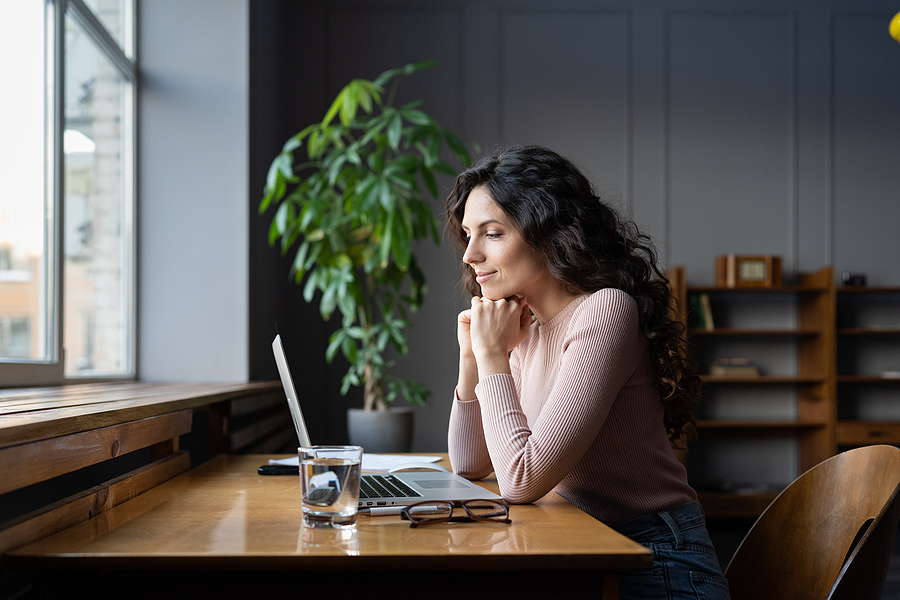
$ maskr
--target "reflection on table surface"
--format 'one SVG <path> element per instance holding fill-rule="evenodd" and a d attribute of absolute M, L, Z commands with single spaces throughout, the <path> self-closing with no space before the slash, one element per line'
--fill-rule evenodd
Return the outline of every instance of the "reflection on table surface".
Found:
<path fill-rule="evenodd" d="M 187 559 L 280 557 L 297 561 L 297 557 L 339 558 L 348 556 L 378 558 L 447 556 L 542 558 L 541 565 L 547 567 L 547 558 L 559 557 L 561 567 L 570 568 L 581 560 L 586 568 L 640 567 L 650 564 L 650 551 L 616 533 L 552 493 L 533 505 L 513 505 L 509 513 L 513 523 L 441 523 L 413 529 L 397 515 L 372 517 L 360 515 L 356 531 L 311 530 L 303 526 L 299 477 L 290 476 L 259 476 L 255 470 L 271 456 L 220 456 L 80 525 L 13 552 L 13 556 L 21 560 L 92 558 L 125 561 L 171 558 Z M 496 482 L 488 479 L 481 484 L 496 491 Z"/>

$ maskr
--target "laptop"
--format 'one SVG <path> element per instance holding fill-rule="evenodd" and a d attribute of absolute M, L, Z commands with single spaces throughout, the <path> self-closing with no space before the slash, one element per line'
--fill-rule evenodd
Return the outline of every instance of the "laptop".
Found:
<path fill-rule="evenodd" d="M 501 499 L 501 497 L 451 472 L 433 471 L 376 474 L 365 473 L 361 476 L 359 508 L 373 508 L 393 506 L 401 506 L 424 501 L 482 499 Z M 312 446 L 296 390 L 290 372 L 279 333 L 271 344 L 300 445 L 305 446 Z"/>

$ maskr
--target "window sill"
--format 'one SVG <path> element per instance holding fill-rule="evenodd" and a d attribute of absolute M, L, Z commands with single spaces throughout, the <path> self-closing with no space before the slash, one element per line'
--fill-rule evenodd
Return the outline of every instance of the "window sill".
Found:
<path fill-rule="evenodd" d="M 187 383 L 159 383 L 135 382 L 76 384 L 53 387 L 23 388 L 0 390 L 0 448 L 92 430 L 188 409 L 199 409 L 219 402 L 235 400 L 247 396 L 257 396 L 282 390 L 278 381 L 225 384 Z"/>

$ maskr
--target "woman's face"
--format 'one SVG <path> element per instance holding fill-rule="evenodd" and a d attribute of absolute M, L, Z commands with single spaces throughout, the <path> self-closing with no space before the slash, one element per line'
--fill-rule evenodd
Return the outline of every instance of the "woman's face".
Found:
<path fill-rule="evenodd" d="M 478 186 L 471 191 L 466 202 L 462 224 L 462 228 L 469 241 L 462 260 L 474 270 L 484 297 L 493 300 L 507 298 L 514 295 L 527 298 L 536 296 L 545 285 L 548 277 L 552 279 L 542 255 L 526 243 L 512 221 L 488 194 L 484 187 Z"/>

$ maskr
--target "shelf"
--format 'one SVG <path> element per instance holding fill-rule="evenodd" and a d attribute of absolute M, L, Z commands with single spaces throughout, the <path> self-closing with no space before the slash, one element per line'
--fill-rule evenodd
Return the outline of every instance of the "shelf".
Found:
<path fill-rule="evenodd" d="M 888 327 L 869 326 L 865 327 L 846 327 L 837 329 L 837 333 L 840 335 L 854 336 L 855 335 L 900 335 L 900 327 Z"/>
<path fill-rule="evenodd" d="M 701 382 L 716 406 L 761 401 L 770 407 L 755 413 L 756 420 L 703 419 L 696 424 L 700 438 L 690 446 L 687 462 L 689 471 L 696 469 L 695 481 L 712 482 L 740 477 L 744 469 L 765 469 L 769 458 L 793 455 L 789 460 L 800 474 L 834 454 L 835 399 L 835 300 L 834 271 L 830 266 L 808 273 L 797 273 L 791 284 L 773 288 L 753 287 L 726 288 L 712 285 L 687 285 L 687 276 L 683 267 L 674 267 L 670 279 L 683 324 L 695 317 L 697 325 L 706 309 L 714 315 L 717 327 L 710 329 L 690 327 L 687 332 L 695 359 L 704 364 L 724 355 L 745 358 L 754 364 L 763 364 L 766 375 L 729 376 L 700 374 Z M 712 518 L 757 518 L 777 495 L 772 487 L 765 486 L 741 490 L 723 486 L 698 491 L 705 513 Z M 786 464 L 773 468 L 773 475 L 780 479 L 793 473 Z M 690 302 L 690 295 L 709 295 L 709 301 Z M 734 452 L 721 446 L 734 439 L 739 441 Z M 789 408 L 794 420 L 784 420 L 783 408 Z M 723 456 L 710 459 L 706 453 L 724 451 Z M 758 454 L 748 443 L 757 444 L 760 449 Z"/>
<path fill-rule="evenodd" d="M 814 430 L 823 428 L 827 426 L 826 422 L 798 421 L 745 421 L 707 420 L 701 420 L 697 422 L 697 428 L 705 431 L 722 430 L 734 431 L 741 430 L 766 430 L 791 432 L 799 430 Z"/>
<path fill-rule="evenodd" d="M 837 286 L 835 290 L 839 293 L 900 293 L 900 286 Z"/>
<path fill-rule="evenodd" d="M 686 290 L 688 294 L 693 293 L 721 293 L 736 294 L 751 293 L 755 294 L 762 293 L 766 294 L 789 293 L 821 293 L 830 291 L 828 287 L 818 286 L 782 285 L 783 286 L 770 288 L 758 287 L 740 287 L 730 288 L 714 286 L 688 286 Z"/>
<path fill-rule="evenodd" d="M 825 383 L 826 379 L 822 377 L 789 376 L 715 376 L 700 374 L 701 379 L 704 383 L 721 384 L 809 384 L 818 384 Z"/>
<path fill-rule="evenodd" d="M 837 375 L 837 383 L 900 383 L 900 377 L 885 377 L 878 375 Z"/>
<path fill-rule="evenodd" d="M 838 445 L 852 446 L 876 444 L 900 444 L 900 422 L 868 421 L 839 421 L 836 426 L 836 441 Z"/>
<path fill-rule="evenodd" d="M 716 328 L 711 330 L 698 328 L 691 328 L 688 335 L 695 336 L 793 336 L 797 337 L 806 336 L 814 336 L 821 335 L 821 331 L 813 329 L 783 329 L 739 328 Z"/>

